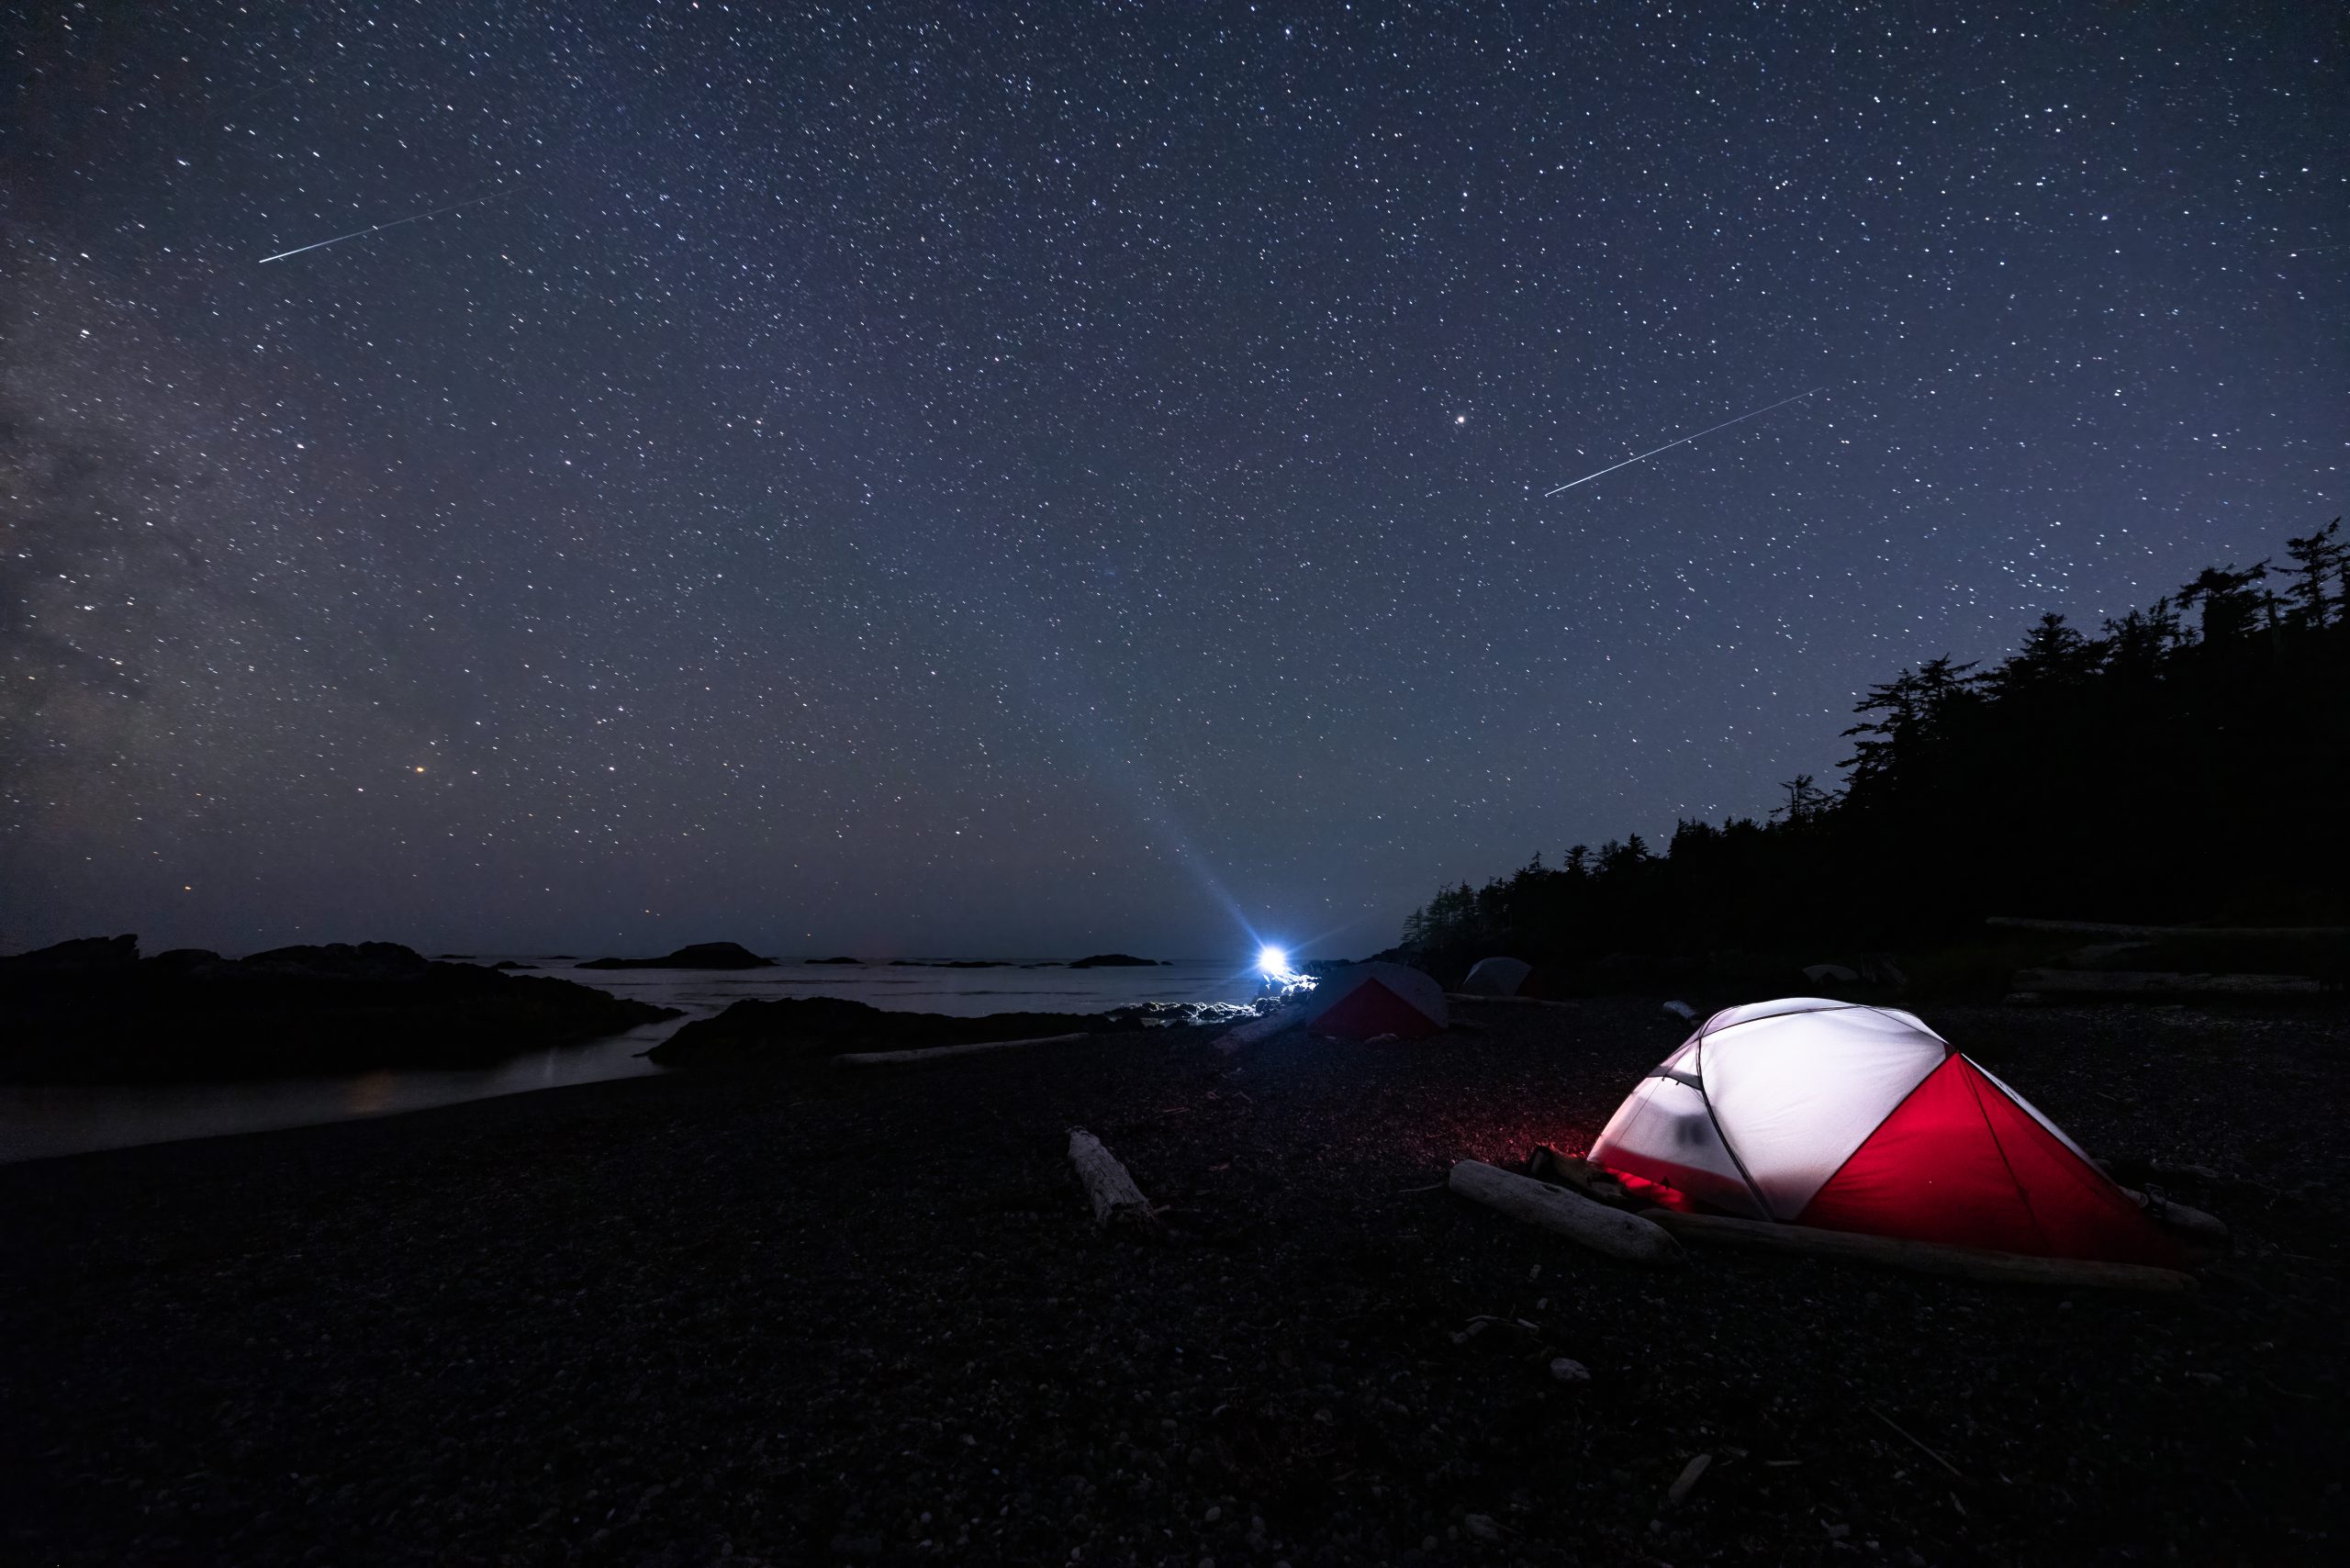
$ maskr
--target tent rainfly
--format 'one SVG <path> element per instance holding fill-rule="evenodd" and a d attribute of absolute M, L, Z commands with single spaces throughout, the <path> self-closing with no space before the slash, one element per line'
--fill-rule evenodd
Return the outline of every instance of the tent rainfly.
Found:
<path fill-rule="evenodd" d="M 1746 1217 L 2029 1255 L 2180 1267 L 2178 1249 L 2066 1135 L 2020 1096 L 1905 1011 L 1796 997 L 1718 1012 L 1627 1097 L 1588 1157 L 1642 1190 L 1653 1183 L 1668 1204 Z"/>
<path fill-rule="evenodd" d="M 1305 1026 L 1310 1035 L 1362 1041 L 1384 1035 L 1420 1039 L 1441 1032 L 1449 1022 L 1443 990 L 1434 979 L 1418 970 L 1393 963 L 1372 962 L 1352 966 L 1320 978 L 1313 1000 L 1314 1011 Z"/>
<path fill-rule="evenodd" d="M 1493 996 L 1521 996 L 1545 1000 L 1552 996 L 1544 971 L 1516 958 L 1496 956 L 1481 960 L 1470 969 L 1460 989 L 1464 993 Z"/>

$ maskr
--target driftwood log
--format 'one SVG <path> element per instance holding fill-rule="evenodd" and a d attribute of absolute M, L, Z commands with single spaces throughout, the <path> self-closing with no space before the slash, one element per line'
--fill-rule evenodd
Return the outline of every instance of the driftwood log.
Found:
<path fill-rule="evenodd" d="M 2287 997 L 2321 995 L 2323 988 L 2319 980 L 2310 977 L 2257 973 L 2188 973 L 2118 970 L 2029 969 L 2017 971 L 2011 980 L 2012 990 L 2023 993 L 2169 996 L 2231 995 Z"/>
<path fill-rule="evenodd" d="M 838 1067 L 854 1068 L 916 1064 L 971 1055 L 1034 1046 L 1065 1044 L 1097 1037 L 1089 1033 L 1073 1033 L 1058 1036 L 1000 1041 L 977 1042 L 925 1048 L 844 1054 L 832 1058 Z"/>
<path fill-rule="evenodd" d="M 1550 1231 L 1611 1256 L 1651 1263 L 1676 1259 L 1680 1250 L 1667 1233 L 1643 1216 L 1606 1206 L 1571 1192 L 1475 1160 L 1463 1160 L 1452 1167 L 1447 1183 L 1450 1190 L 1513 1218 Z"/>
<path fill-rule="evenodd" d="M 2232 1233 L 2224 1220 L 2199 1209 L 2119 1183 L 2121 1192 L 2141 1208 L 2151 1221 L 2178 1240 L 2197 1260 L 2227 1253 L 2232 1247 Z M 1536 1179 L 1567 1186 L 1599 1203 L 1617 1207 L 1646 1208 L 1612 1173 L 1581 1157 L 1570 1155 L 1548 1144 L 1537 1144 L 1528 1158 L 1528 1169 Z"/>
<path fill-rule="evenodd" d="M 1098 1228 L 1155 1229 L 1158 1222 L 1148 1202 L 1123 1164 L 1091 1133 L 1081 1128 L 1071 1128 L 1069 1139 L 1069 1158 L 1089 1197 Z"/>
<path fill-rule="evenodd" d="M 2350 926 L 2273 927 L 2214 927 L 2172 926 L 2062 921 L 1996 916 L 1987 918 L 1986 924 L 1995 927 L 2065 934 L 2143 938 L 2199 937 L 2220 939 L 2300 938 L 2338 938 L 2350 935 Z"/>
<path fill-rule="evenodd" d="M 1685 1241 L 1869 1261 L 1915 1271 L 2004 1282 L 2173 1292 L 2193 1289 L 2196 1282 L 2190 1274 L 2147 1266 L 2092 1260 L 2045 1258 L 1785 1224 L 1648 1208 L 1641 1214 L 1674 1237 Z"/>

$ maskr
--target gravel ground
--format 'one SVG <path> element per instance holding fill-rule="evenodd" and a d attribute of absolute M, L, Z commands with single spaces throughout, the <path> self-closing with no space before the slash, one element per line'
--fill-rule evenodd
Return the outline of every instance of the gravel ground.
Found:
<path fill-rule="evenodd" d="M 1520 1159 L 1537 1139 L 1579 1148 L 1683 1028 L 1650 1001 L 1461 1009 L 1488 1028 L 1423 1044 L 1346 1047 L 1292 1038 L 1227 1060 L 1172 1029 L 890 1072 L 597 1084 L 371 1121 L 0 1168 L 0 1555 L 20 1562 L 1084 1563 L 2299 1562 L 2339 1560 L 2343 1518 L 2344 1016 L 2160 1010 L 1931 1009 L 1930 1019 L 2100 1153 L 2227 1172 L 2168 1188 L 2238 1226 L 2238 1252 L 2184 1298 L 1980 1286 L 1798 1259 L 1710 1252 L 1662 1272 L 1583 1253 L 1434 1189 L 1453 1159 Z M 1168 1213 L 1158 1243 L 1098 1238 L 1062 1156 L 1071 1123 L 1098 1133 Z M 1710 1463 L 1676 1505 L 1666 1493 L 1699 1454 Z"/>

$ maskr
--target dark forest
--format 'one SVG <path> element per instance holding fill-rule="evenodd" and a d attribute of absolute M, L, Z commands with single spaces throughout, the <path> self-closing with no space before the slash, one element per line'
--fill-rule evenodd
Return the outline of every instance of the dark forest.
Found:
<path fill-rule="evenodd" d="M 2335 923 L 2350 913 L 2343 781 L 2350 763 L 2350 557 L 2338 518 L 2249 567 L 2210 566 L 2174 593 L 2088 633 L 2045 614 L 2009 657 L 1988 667 L 1938 656 L 1870 689 L 1856 708 L 1841 790 L 1800 774 L 1766 820 L 1682 821 L 1661 853 L 1636 835 L 1533 860 L 1508 876 L 1442 890 L 1406 921 L 1404 947 L 1441 972 L 1496 950 L 1567 967 L 1615 955 L 1780 950 L 1805 944 L 1868 946 L 1951 939 L 1998 913 L 2093 921 Z"/>

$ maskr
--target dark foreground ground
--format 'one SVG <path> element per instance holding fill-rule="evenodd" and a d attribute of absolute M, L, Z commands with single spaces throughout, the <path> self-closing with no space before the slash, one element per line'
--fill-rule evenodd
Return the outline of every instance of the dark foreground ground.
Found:
<path fill-rule="evenodd" d="M 2296 1562 L 2342 1560 L 2344 1524 L 2344 1020 L 2339 1015 L 1937 1008 L 1932 1021 L 2101 1153 L 2228 1172 L 2171 1190 L 2239 1226 L 2239 1252 L 2183 1299 L 1986 1287 L 1775 1257 L 1707 1253 L 1662 1273 L 1583 1253 L 1431 1189 L 1454 1158 L 1518 1159 L 1539 1138 L 1579 1148 L 1681 1029 L 1650 1002 L 1588 1002 L 1566 1012 L 1483 1007 L 1492 1030 L 1414 1047 L 1283 1043 L 1233 1062 L 1158 1032 L 890 1074 L 822 1071 L 753 1086 L 651 1080 L 553 1092 L 372 1122 L 0 1168 L 0 1555 L 18 1562 L 1008 1563 Z M 1160 1245 L 1097 1239 L 1062 1157 L 1072 1122 L 1097 1131 L 1170 1214 Z M 1665 1493 L 1695 1454 L 1712 1462 L 1677 1507 Z M 1553 1356 L 1586 1363 L 1588 1383 L 1553 1381 Z M 1536 1324 L 1460 1336 L 1482 1315 Z"/>

